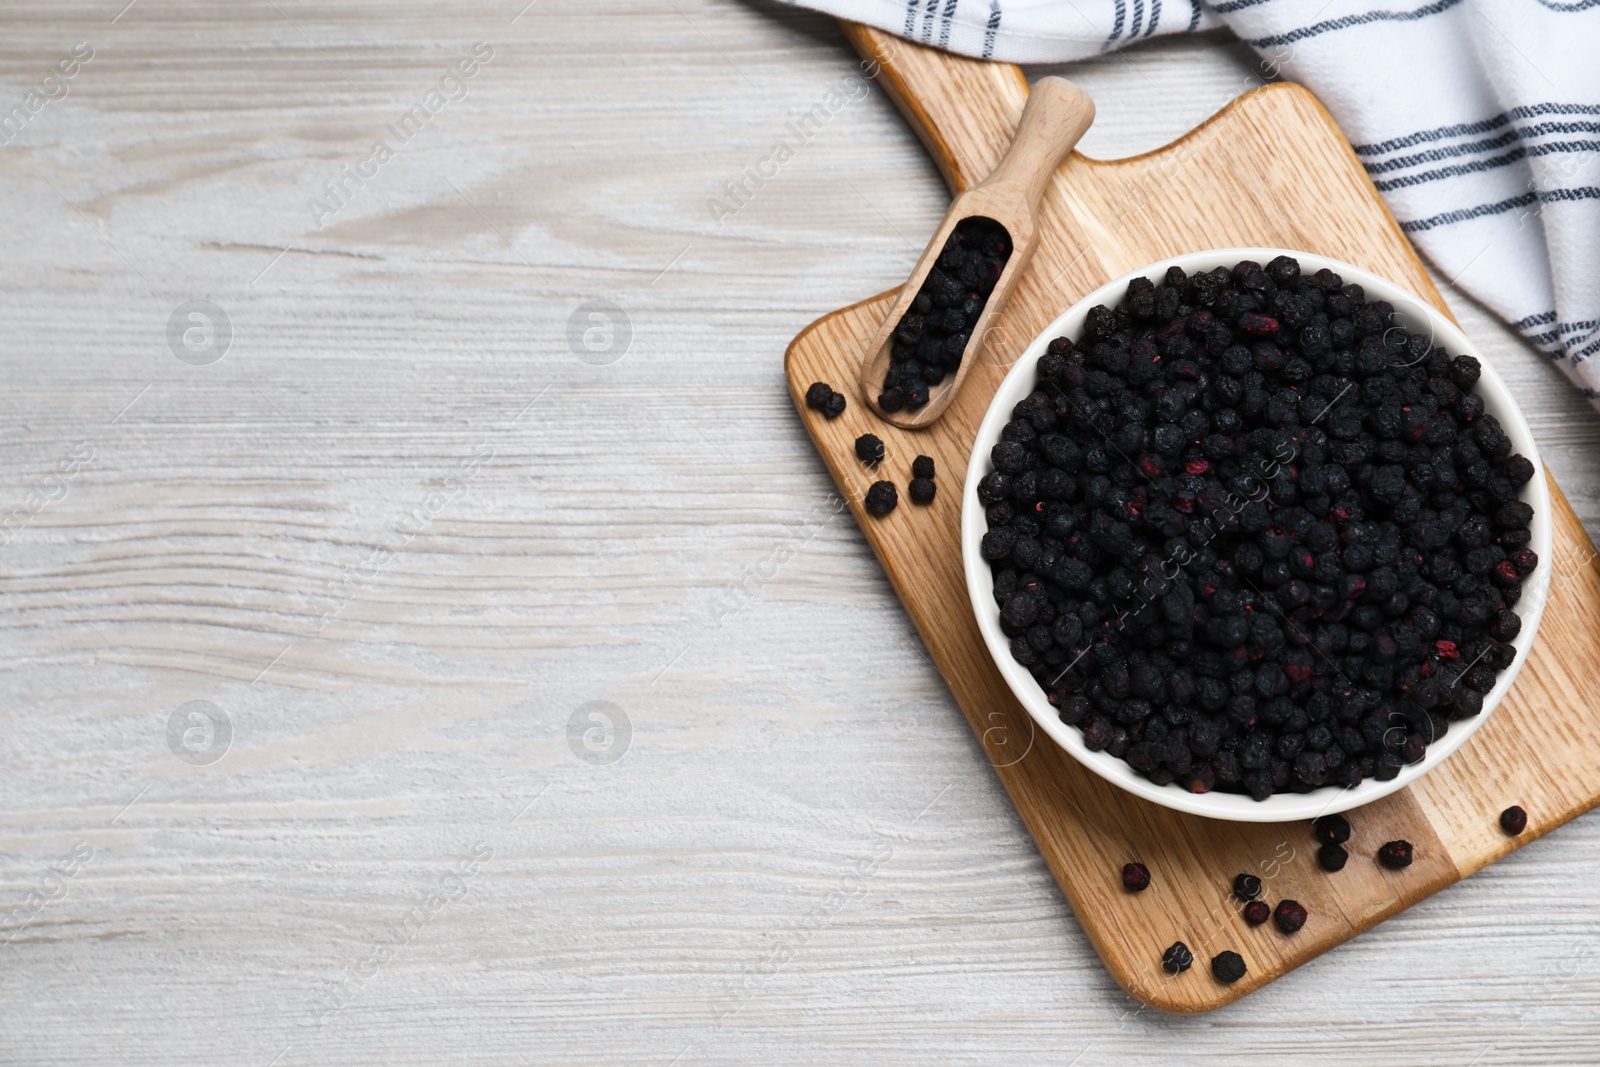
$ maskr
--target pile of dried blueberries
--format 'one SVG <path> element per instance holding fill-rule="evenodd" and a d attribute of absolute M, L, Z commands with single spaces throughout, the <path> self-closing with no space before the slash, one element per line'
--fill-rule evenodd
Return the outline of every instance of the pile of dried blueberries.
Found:
<path fill-rule="evenodd" d="M 889 370 L 878 402 L 883 411 L 917 410 L 929 403 L 929 389 L 957 371 L 971 335 L 1012 251 L 1009 233 L 995 220 L 974 216 L 957 223 L 908 311 L 903 315 L 892 336 Z"/>
<path fill-rule="evenodd" d="M 1540 562 L 1529 547 L 1532 510 L 1520 493 L 1534 473 L 1475 391 L 1481 367 L 1393 324 L 1393 308 L 1325 269 L 1305 274 L 1291 257 L 1194 274 L 1172 266 L 1159 284 L 1138 277 L 1117 307 L 1091 309 L 1081 338 L 1055 338 L 1037 365 L 1037 387 L 1015 407 L 977 490 L 989 524 L 982 544 L 1012 656 L 1032 672 L 1065 722 L 1082 728 L 1089 749 L 1110 751 L 1154 783 L 1267 796 L 1392 778 L 1458 720 L 1478 714 L 1498 672 L 1512 664 L 1522 584 Z"/>

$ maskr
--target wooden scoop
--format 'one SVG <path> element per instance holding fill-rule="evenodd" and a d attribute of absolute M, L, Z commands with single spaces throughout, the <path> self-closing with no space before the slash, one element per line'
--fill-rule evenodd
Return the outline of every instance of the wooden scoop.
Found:
<path fill-rule="evenodd" d="M 981 351 L 986 335 L 1024 272 L 1037 245 L 1039 204 L 1049 179 L 1094 119 L 1093 101 L 1068 80 L 1053 76 L 1040 79 L 1032 88 L 1010 148 L 987 179 L 957 196 L 871 343 L 862 364 L 860 387 L 866 403 L 881 417 L 897 426 L 912 430 L 934 423 L 951 403 Z M 955 226 L 974 215 L 999 222 L 1009 234 L 1013 250 L 970 335 L 957 371 L 931 390 L 928 403 L 918 410 L 883 411 L 877 402 L 890 366 L 891 336 L 921 290 Z"/>

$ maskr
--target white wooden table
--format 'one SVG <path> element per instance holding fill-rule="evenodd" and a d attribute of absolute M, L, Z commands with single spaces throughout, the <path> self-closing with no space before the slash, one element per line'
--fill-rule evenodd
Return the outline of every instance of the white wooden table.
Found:
<path fill-rule="evenodd" d="M 1102 972 L 852 524 L 828 508 L 830 486 L 781 388 L 783 346 L 809 320 L 901 280 L 947 199 L 936 173 L 879 90 L 849 102 L 730 218 L 707 206 L 855 64 L 829 20 L 766 3 L 406 0 L 357 8 L 288 0 L 13 0 L 1 17 L 0 116 L 39 93 L 0 155 L 0 515 L 0 1064 L 1213 1063 L 1569 1064 L 1600 1061 L 1600 922 L 1593 913 L 1600 821 L 1582 820 L 1228 1010 L 1193 1019 L 1142 1012 Z M 1255 81 L 1250 54 L 1215 36 L 1068 67 L 1100 105 L 1083 149 L 1106 157 L 1144 150 L 1176 136 Z M 1522 396 L 1547 459 L 1592 531 L 1600 527 L 1600 423 L 1550 368 L 1462 297 L 1457 313 Z M 81 40 L 94 52 L 67 80 L 47 80 Z M 588 300 L 621 309 L 591 321 Z"/>

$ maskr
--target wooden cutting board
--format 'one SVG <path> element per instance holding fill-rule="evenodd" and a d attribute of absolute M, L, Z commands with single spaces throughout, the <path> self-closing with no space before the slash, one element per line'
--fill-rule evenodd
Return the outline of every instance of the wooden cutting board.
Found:
<path fill-rule="evenodd" d="M 854 390 L 862 349 L 891 306 L 892 292 L 825 316 L 796 337 L 787 352 L 787 379 L 800 416 L 1083 928 L 1114 977 L 1131 995 L 1162 1010 L 1199 1013 L 1229 1003 L 1600 803 L 1600 571 L 1589 539 L 1554 482 L 1555 555 L 1552 594 L 1534 648 L 1506 702 L 1466 746 L 1419 783 L 1352 813 L 1351 862 L 1337 875 L 1320 870 L 1308 824 L 1241 824 L 1181 815 L 1126 794 L 1084 769 L 1041 734 L 1011 695 L 980 639 L 965 590 L 957 531 L 961 490 L 976 429 L 1010 362 L 1061 311 L 1106 280 L 1176 253 L 1223 246 L 1278 246 L 1322 253 L 1377 271 L 1445 311 L 1445 305 L 1331 118 L 1308 91 L 1283 83 L 1250 92 L 1172 146 L 1131 159 L 1103 163 L 1072 155 L 1046 194 L 1040 249 L 956 403 L 932 429 L 904 432 L 873 416 Z M 847 23 L 851 43 L 882 66 L 879 79 L 926 144 L 954 191 L 983 178 L 1008 144 L 1028 91 L 1019 67 L 953 57 Z M 1295 935 L 1245 925 L 1230 894 L 1231 878 L 1244 870 L 1262 876 L 1269 903 L 1292 897 L 1309 908 L 1310 921 Z M 905 496 L 911 460 L 920 453 L 937 460 L 939 496 L 931 507 L 913 506 Z M 833 422 L 804 407 L 804 390 L 818 380 L 847 392 L 850 408 Z M 885 519 L 869 517 L 860 501 L 879 476 L 900 484 L 902 504 Z M 1389 872 L 1373 860 L 1378 845 L 1399 837 L 1415 843 L 1416 861 L 1404 871 Z M 1221 985 L 1210 974 L 1209 959 L 1227 948 L 1243 955 L 1249 974 L 1235 985 Z M 885 440 L 888 456 L 877 474 L 855 461 L 852 441 L 868 430 Z M 1191 946 L 1197 964 L 1176 978 L 1160 969 L 1160 954 L 1176 939 Z M 1140 895 L 1121 889 L 1120 868 L 1132 859 L 1148 865 L 1154 884 Z M 1512 803 L 1527 809 L 1528 830 L 1513 840 L 1499 830 L 1498 814 Z M 1548 738 L 1537 755 L 1520 748 L 1528 737 Z"/>

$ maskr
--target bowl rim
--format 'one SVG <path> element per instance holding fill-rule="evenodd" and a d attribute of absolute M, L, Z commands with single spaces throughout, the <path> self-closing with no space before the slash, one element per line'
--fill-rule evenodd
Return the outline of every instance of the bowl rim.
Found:
<path fill-rule="evenodd" d="M 1037 727 L 1090 771 L 1128 792 L 1165 807 L 1200 816 L 1244 822 L 1281 822 L 1349 810 L 1392 794 L 1418 780 L 1458 750 L 1496 710 L 1520 672 L 1536 636 L 1549 595 L 1553 525 L 1545 470 L 1526 420 L 1502 378 L 1451 319 L 1398 284 L 1362 268 L 1318 254 L 1282 248 L 1226 247 L 1169 256 L 1113 279 L 1078 300 L 1057 317 L 1023 350 L 997 389 L 977 430 L 964 484 L 960 519 L 963 562 L 970 604 L 992 661 Z M 1099 304 L 1113 305 L 1122 298 L 1131 279 L 1158 276 L 1174 265 L 1190 273 L 1250 260 L 1264 264 L 1280 254 L 1296 258 L 1305 272 L 1326 268 L 1363 287 L 1367 298 L 1386 300 L 1394 306 L 1398 322 L 1415 333 L 1424 323 L 1434 341 L 1456 355 L 1473 355 L 1483 368 L 1477 390 L 1512 441 L 1512 447 L 1534 463 L 1534 475 L 1518 496 L 1534 507 L 1530 546 L 1540 558 L 1517 606 L 1523 626 L 1513 645 L 1517 652 L 1512 664 L 1500 673 L 1478 716 L 1453 723 L 1444 738 L 1429 746 L 1426 757 L 1385 783 L 1369 777 L 1354 789 L 1328 785 L 1307 793 L 1278 793 L 1260 802 L 1243 793 L 1191 793 L 1176 784 L 1158 786 L 1139 775 L 1123 758 L 1087 749 L 1080 729 L 1061 722 L 1032 674 L 1012 658 L 994 601 L 992 574 L 978 547 L 988 523 L 977 497 L 977 482 L 994 468 L 988 456 L 1016 403 L 1033 390 L 1035 367 L 1051 339 L 1062 335 L 1079 336 L 1088 311 Z"/>

